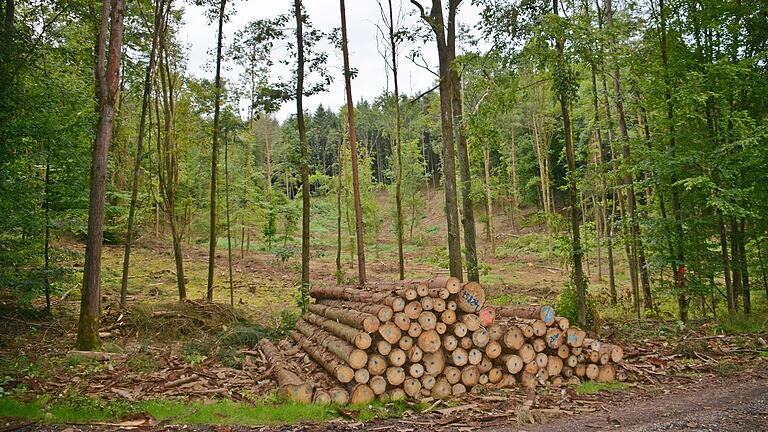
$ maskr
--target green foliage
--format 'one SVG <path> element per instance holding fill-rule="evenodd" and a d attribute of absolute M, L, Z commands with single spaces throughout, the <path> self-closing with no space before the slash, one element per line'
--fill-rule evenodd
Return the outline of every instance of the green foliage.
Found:
<path fill-rule="evenodd" d="M 746 315 L 741 313 L 737 313 L 732 315 L 726 315 L 719 319 L 715 328 L 717 332 L 720 332 L 728 334 L 749 334 L 762 333 L 768 330 L 768 319 L 766 316 L 758 314 L 752 315 Z"/>
<path fill-rule="evenodd" d="M 559 315 L 568 318 L 570 322 L 578 323 L 578 306 L 576 290 L 574 285 L 569 283 L 560 293 L 557 297 L 555 304 L 555 309 Z M 586 322 L 586 328 L 595 328 L 599 322 L 598 309 L 596 300 L 592 296 L 586 295 L 586 302 L 585 316 Z"/>
<path fill-rule="evenodd" d="M 282 264 L 285 264 L 289 260 L 294 257 L 295 257 L 298 251 L 296 247 L 292 245 L 290 246 L 284 245 L 276 248 L 275 251 L 275 256 L 279 259 Z"/>
<path fill-rule="evenodd" d="M 523 254 L 530 255 L 547 256 L 549 249 L 549 240 L 546 234 L 538 233 L 529 233 L 510 238 L 497 248 L 497 257 L 504 258 L 510 256 L 518 256 Z"/>

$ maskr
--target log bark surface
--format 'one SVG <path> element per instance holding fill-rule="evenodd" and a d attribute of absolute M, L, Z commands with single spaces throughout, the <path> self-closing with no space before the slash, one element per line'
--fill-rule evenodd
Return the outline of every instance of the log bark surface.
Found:
<path fill-rule="evenodd" d="M 300 403 L 308 403 L 312 402 L 314 386 L 300 378 L 298 375 L 287 368 L 288 363 L 282 354 L 274 344 L 267 339 L 260 339 L 258 346 L 274 369 L 275 376 L 279 386 L 279 393 L 283 396 L 293 401 Z"/>

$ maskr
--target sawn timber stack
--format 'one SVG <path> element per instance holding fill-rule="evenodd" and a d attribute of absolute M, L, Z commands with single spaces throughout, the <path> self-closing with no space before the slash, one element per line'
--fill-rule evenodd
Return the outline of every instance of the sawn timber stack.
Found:
<path fill-rule="evenodd" d="M 498 388 L 519 386 L 529 389 L 538 386 L 557 386 L 586 379 L 607 382 L 627 379 L 622 367 L 623 351 L 619 346 L 588 338 L 586 332 L 573 326 L 549 305 L 517 305 L 496 307 L 486 304 L 484 288 L 477 282 L 462 283 L 455 277 L 438 276 L 428 280 L 373 284 L 365 289 L 337 286 L 318 286 L 310 288 L 310 295 L 315 299 L 290 335 L 293 342 L 329 376 L 329 382 L 336 383 L 329 389 L 315 388 L 314 401 L 366 403 L 376 398 L 395 399 L 432 397 L 438 399 L 462 394 L 479 386 Z M 303 401 L 307 401 L 306 388 L 296 376 L 275 364 L 281 394 Z M 271 344 L 262 344 L 262 350 L 269 361 L 284 362 Z"/>

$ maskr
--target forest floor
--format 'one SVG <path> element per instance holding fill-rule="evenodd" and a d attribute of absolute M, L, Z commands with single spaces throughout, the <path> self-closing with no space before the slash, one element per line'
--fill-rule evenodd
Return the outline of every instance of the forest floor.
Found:
<path fill-rule="evenodd" d="M 207 249 L 202 245 L 185 245 L 185 274 L 189 302 L 178 304 L 172 251 L 164 241 L 146 235 L 133 250 L 127 309 L 118 309 L 123 247 L 105 246 L 102 272 L 103 318 L 100 326 L 105 350 L 115 353 L 110 361 L 93 361 L 69 355 L 75 337 L 79 299 L 77 281 L 61 289 L 53 299 L 53 317 L 19 307 L 11 297 L 0 294 L 0 430 L 65 430 L 146 427 L 159 430 L 246 430 L 257 425 L 273 425 L 271 430 L 556 430 L 598 429 L 621 426 L 635 430 L 737 430 L 767 429 L 768 331 L 764 309 L 749 319 L 700 319 L 685 326 L 674 320 L 669 300 L 659 296 L 662 313 L 641 320 L 631 317 L 627 277 L 620 260 L 616 268 L 621 305 L 608 307 L 605 282 L 599 280 L 593 256 L 589 291 L 600 305 L 601 321 L 596 333 L 624 346 L 631 380 L 625 383 L 542 389 L 535 395 L 516 390 L 468 395 L 452 402 L 392 403 L 341 409 L 314 405 L 296 406 L 277 401 L 267 365 L 251 350 L 262 336 L 283 336 L 297 315 L 296 296 L 300 272 L 298 255 L 284 261 L 261 246 L 243 252 L 236 243 L 233 258 L 234 311 L 230 308 L 226 240 L 220 243 L 217 253 L 215 303 L 203 302 L 207 273 Z M 495 254 L 484 238 L 479 239 L 484 282 L 490 303 L 554 302 L 568 278 L 546 236 L 534 227 L 515 229 L 501 213 L 497 217 Z M 408 277 L 425 278 L 441 270 L 444 259 L 441 199 L 435 194 L 406 249 Z M 320 201 L 313 227 L 312 283 L 336 284 L 335 220 Z M 389 224 L 368 252 L 368 274 L 371 281 L 397 279 L 396 250 Z M 355 277 L 354 260 L 347 247 L 342 257 L 345 282 Z M 59 246 L 81 251 L 81 246 L 71 243 Z M 180 378 L 192 376 L 195 380 L 181 383 Z"/>

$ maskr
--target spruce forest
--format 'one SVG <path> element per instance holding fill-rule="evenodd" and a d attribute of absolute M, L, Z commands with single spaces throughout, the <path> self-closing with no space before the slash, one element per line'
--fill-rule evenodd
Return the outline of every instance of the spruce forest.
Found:
<path fill-rule="evenodd" d="M 0 11 L 0 430 L 118 430 L 122 428 L 225 430 L 304 430 L 577 430 L 624 427 L 634 430 L 763 430 L 768 417 L 768 3 L 735 0 L 289 0 L 265 3 L 252 0 L 1 0 Z"/>

